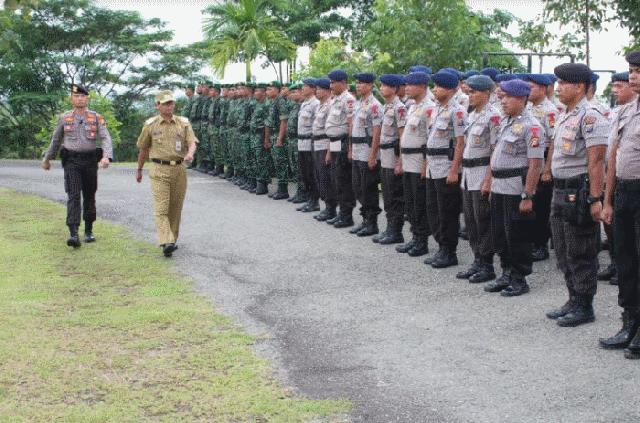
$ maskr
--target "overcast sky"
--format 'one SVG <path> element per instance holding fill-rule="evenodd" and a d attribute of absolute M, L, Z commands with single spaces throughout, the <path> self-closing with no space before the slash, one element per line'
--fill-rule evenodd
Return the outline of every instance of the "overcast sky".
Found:
<path fill-rule="evenodd" d="M 138 10 L 144 18 L 156 17 L 166 22 L 169 29 L 174 31 L 174 42 L 178 44 L 188 44 L 203 39 L 202 26 L 203 16 L 201 12 L 207 5 L 215 2 L 211 0 L 191 0 L 187 1 L 179 0 L 97 0 L 98 5 L 114 9 Z M 612 24 L 608 24 L 607 31 L 592 35 L 592 43 L 591 66 L 593 70 L 603 70 L 608 69 L 620 71 L 628 69 L 624 59 L 619 53 L 623 46 L 629 44 L 629 37 L 626 31 Z M 542 0 L 466 0 L 472 9 L 490 12 L 494 9 L 503 9 L 522 19 L 531 20 L 542 13 L 543 5 Z M 232 64 L 227 68 L 224 78 L 212 78 L 227 82 L 234 82 L 244 78 L 244 64 Z M 266 81 L 273 80 L 276 76 L 272 68 L 261 69 L 260 64 L 256 62 L 251 69 L 258 81 Z M 543 72 L 552 72 L 554 66 L 560 62 L 546 57 L 543 68 Z M 559 32 L 559 26 L 550 28 Z M 537 70 L 537 63 L 534 61 L 534 70 Z M 600 84 L 601 90 L 606 84 Z M 306 57 L 303 52 L 300 57 Z M 603 79 L 608 77 L 602 75 Z"/>

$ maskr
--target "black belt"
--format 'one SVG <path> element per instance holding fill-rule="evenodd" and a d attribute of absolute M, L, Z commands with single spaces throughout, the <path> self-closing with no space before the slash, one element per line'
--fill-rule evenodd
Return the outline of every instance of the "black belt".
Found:
<path fill-rule="evenodd" d="M 426 148 L 426 154 L 430 156 L 436 156 L 447 155 L 448 157 L 450 149 L 448 148 Z"/>
<path fill-rule="evenodd" d="M 327 135 L 325 134 L 322 134 L 318 135 L 314 135 L 312 136 L 312 140 L 323 140 L 328 139 Z"/>
<path fill-rule="evenodd" d="M 371 138 L 369 137 L 352 137 L 351 139 L 351 143 L 354 144 L 370 144 L 371 140 Z"/>
<path fill-rule="evenodd" d="M 311 134 L 301 134 L 297 136 L 299 140 L 308 140 L 313 139 L 313 135 Z"/>
<path fill-rule="evenodd" d="M 158 164 L 174 166 L 181 164 L 183 160 L 182 159 L 178 160 L 166 161 L 168 160 L 163 160 L 152 158 L 151 161 Z"/>
<path fill-rule="evenodd" d="M 528 171 L 528 168 L 523 168 L 501 169 L 492 169 L 492 178 L 502 179 L 516 177 L 525 177 Z"/>
<path fill-rule="evenodd" d="M 400 152 L 403 154 L 422 154 L 424 157 L 425 153 L 425 148 L 423 147 L 419 147 L 417 148 L 401 148 Z"/>
<path fill-rule="evenodd" d="M 556 178 L 553 179 L 553 185 L 555 189 L 576 189 L 580 188 L 580 187 L 583 182 L 585 176 L 586 178 L 586 174 L 575 177 L 566 179 Z"/>
<path fill-rule="evenodd" d="M 329 140 L 333 142 L 338 141 L 342 141 L 347 140 L 348 136 L 346 134 L 341 136 L 336 137 L 328 136 Z"/>
<path fill-rule="evenodd" d="M 390 143 L 381 144 L 380 143 L 379 148 L 383 150 L 386 149 L 391 149 L 397 147 L 399 140 L 397 139 L 395 140 L 394 140 Z"/>
<path fill-rule="evenodd" d="M 490 156 L 486 157 L 467 159 L 462 158 L 462 166 L 470 168 L 473 167 L 485 166 L 490 164 Z"/>
<path fill-rule="evenodd" d="M 616 181 L 616 189 L 620 188 L 621 189 L 636 191 L 636 190 L 640 190 L 640 180 L 622 179 L 617 178 Z"/>

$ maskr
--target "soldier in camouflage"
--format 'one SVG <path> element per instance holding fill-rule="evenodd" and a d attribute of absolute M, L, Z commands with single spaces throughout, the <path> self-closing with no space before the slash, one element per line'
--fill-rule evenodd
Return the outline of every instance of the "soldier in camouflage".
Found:
<path fill-rule="evenodd" d="M 259 83 L 254 90 L 255 104 L 250 120 L 250 126 L 251 144 L 255 166 L 256 189 L 250 188 L 249 192 L 259 195 L 264 195 L 268 193 L 268 182 L 270 179 L 270 168 L 269 161 L 270 153 L 265 144 L 265 122 L 269 109 L 269 105 L 266 99 L 266 92 L 267 84 Z"/>
<path fill-rule="evenodd" d="M 241 112 L 240 121 L 241 154 L 242 170 L 244 178 L 243 183 L 240 188 L 248 191 L 255 186 L 255 162 L 251 145 L 251 137 L 250 122 L 256 103 L 254 96 L 254 89 L 255 85 L 252 83 L 247 83 L 245 87 L 245 95 L 244 106 Z"/>
<path fill-rule="evenodd" d="M 265 144 L 270 149 L 275 169 L 276 177 L 278 181 L 278 190 L 272 197 L 274 200 L 289 199 L 288 188 L 288 184 L 290 171 L 287 157 L 286 134 L 288 114 L 288 108 L 285 99 L 280 92 L 282 84 L 278 81 L 272 81 L 267 88 L 267 95 L 270 100 L 269 109 L 269 113 L 265 122 Z"/>

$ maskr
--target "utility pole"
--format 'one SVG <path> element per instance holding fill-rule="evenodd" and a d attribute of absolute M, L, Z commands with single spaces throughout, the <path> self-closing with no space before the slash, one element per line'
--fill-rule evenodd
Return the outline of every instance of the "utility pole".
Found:
<path fill-rule="evenodd" d="M 586 62 L 587 66 L 590 66 L 590 37 L 589 30 L 590 16 L 589 1 L 591 0 L 585 0 L 585 37 L 586 45 L 585 43 L 586 51 Z"/>

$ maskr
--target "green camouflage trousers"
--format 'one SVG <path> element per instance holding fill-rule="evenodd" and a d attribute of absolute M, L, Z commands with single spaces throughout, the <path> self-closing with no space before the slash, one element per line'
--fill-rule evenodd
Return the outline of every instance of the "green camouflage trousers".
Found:
<path fill-rule="evenodd" d="M 269 150 L 264 149 L 263 142 L 263 135 L 259 134 L 251 134 L 250 141 L 251 139 L 251 146 L 254 158 L 255 168 L 255 176 L 257 181 L 267 183 L 270 181 L 271 177 L 270 171 L 271 165 L 271 158 Z"/>
<path fill-rule="evenodd" d="M 198 147 L 194 155 L 194 164 L 199 164 L 199 163 L 202 159 L 204 155 L 202 152 L 202 149 L 199 144 L 203 142 L 201 138 L 200 129 L 200 123 L 198 122 L 193 122 L 192 124 L 192 128 L 196 137 L 197 138 L 199 142 Z"/>
<path fill-rule="evenodd" d="M 298 150 L 298 139 L 291 139 L 287 141 L 288 158 L 290 173 L 290 182 L 298 182 L 299 178 L 299 173 Z"/>
<path fill-rule="evenodd" d="M 222 163 L 216 158 L 217 138 L 218 132 L 216 127 L 209 123 L 208 129 L 209 147 L 209 158 L 212 165 Z"/>
<path fill-rule="evenodd" d="M 289 181 L 289 177 L 290 173 L 288 157 L 288 150 L 286 138 L 284 141 L 284 145 L 281 147 L 276 147 L 276 136 L 271 136 L 271 154 L 275 169 L 275 176 L 278 180 L 278 183 L 285 183 Z"/>
<path fill-rule="evenodd" d="M 255 159 L 252 145 L 251 136 L 248 132 L 241 137 L 241 153 L 242 171 L 244 176 L 250 178 L 256 178 L 256 173 Z"/>
<path fill-rule="evenodd" d="M 198 138 L 199 138 L 201 151 L 200 158 L 201 163 L 206 161 L 209 162 L 211 154 L 210 141 L 208 130 L 208 123 L 203 121 L 200 125 Z"/>

